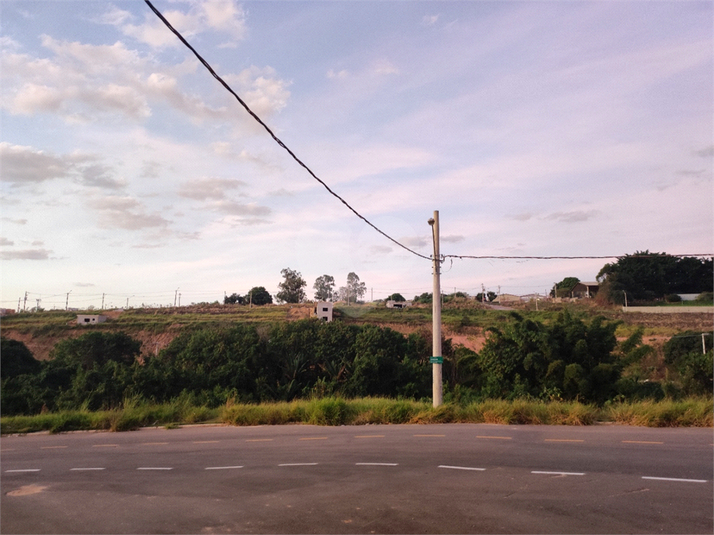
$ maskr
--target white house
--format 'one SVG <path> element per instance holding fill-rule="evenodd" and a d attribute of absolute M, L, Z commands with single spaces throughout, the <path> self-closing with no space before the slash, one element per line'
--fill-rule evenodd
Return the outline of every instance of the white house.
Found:
<path fill-rule="evenodd" d="M 100 323 L 107 321 L 107 316 L 101 315 L 77 315 L 77 323 L 81 325 L 88 325 Z"/>
<path fill-rule="evenodd" d="M 389 308 L 395 308 L 400 309 L 412 306 L 412 302 L 410 301 L 400 301 L 388 300 L 386 303 L 386 307 Z"/>
<path fill-rule="evenodd" d="M 333 302 L 326 302 L 320 301 L 315 304 L 314 312 L 315 316 L 319 319 L 326 322 L 331 322 L 333 319 Z"/>

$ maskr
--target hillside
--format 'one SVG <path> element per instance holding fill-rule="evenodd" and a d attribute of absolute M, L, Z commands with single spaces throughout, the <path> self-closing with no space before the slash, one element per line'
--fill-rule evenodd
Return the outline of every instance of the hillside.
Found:
<path fill-rule="evenodd" d="M 8 315 L 0 319 L 0 327 L 3 337 L 23 342 L 38 360 L 48 360 L 52 347 L 61 339 L 77 337 L 91 329 L 112 332 L 122 331 L 142 342 L 142 353 L 146 355 L 155 354 L 168 345 L 179 333 L 208 326 L 218 326 L 242 323 L 254 325 L 269 324 L 309 318 L 313 304 L 243 306 L 239 305 L 201 305 L 169 308 L 113 310 L 101 312 L 109 318 L 106 322 L 91 326 L 77 325 L 77 312 L 51 311 Z M 457 300 L 444 304 L 442 315 L 444 336 L 454 343 L 478 351 L 483 344 L 485 329 L 508 322 L 512 311 L 548 324 L 564 309 L 584 318 L 600 315 L 611 321 L 621 321 L 617 334 L 624 339 L 639 326 L 644 328 L 644 342 L 658 348 L 673 335 L 686 330 L 704 331 L 713 329 L 711 313 L 691 314 L 674 313 L 656 315 L 633 313 L 624 314 L 619 307 L 601 307 L 589 302 L 564 304 L 540 303 L 536 312 L 534 303 L 519 303 L 511 310 L 497 310 L 473 301 Z M 431 305 L 418 305 L 405 309 L 388 309 L 382 304 L 376 305 L 370 304 L 347 306 L 336 304 L 334 320 L 349 323 L 370 323 L 388 327 L 404 334 L 420 331 L 431 331 Z"/>

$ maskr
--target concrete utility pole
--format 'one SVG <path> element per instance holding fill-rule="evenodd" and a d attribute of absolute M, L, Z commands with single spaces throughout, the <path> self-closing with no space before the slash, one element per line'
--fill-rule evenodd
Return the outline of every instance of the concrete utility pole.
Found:
<path fill-rule="evenodd" d="M 177 288 L 175 292 L 174 307 L 176 307 L 177 303 L 178 290 L 181 288 Z"/>
<path fill-rule="evenodd" d="M 433 407 L 439 407 L 443 402 L 442 368 L 443 364 L 441 337 L 441 318 L 440 261 L 439 238 L 439 212 L 434 210 L 434 216 L 428 222 L 432 229 L 434 249 L 433 262 L 433 291 L 432 295 L 433 315 L 433 325 L 432 329 L 433 345 L 432 356 L 430 360 L 432 364 L 433 384 Z"/>
<path fill-rule="evenodd" d="M 69 294 L 71 293 L 71 289 L 68 293 L 67 291 L 66 298 L 66 310 L 68 310 L 68 304 Z"/>

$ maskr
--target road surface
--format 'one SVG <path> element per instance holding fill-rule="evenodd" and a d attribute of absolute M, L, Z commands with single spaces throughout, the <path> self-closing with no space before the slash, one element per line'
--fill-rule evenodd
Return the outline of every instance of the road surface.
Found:
<path fill-rule="evenodd" d="M 566 427 L 450 424 L 442 425 L 208 427 L 202 426 L 170 430 L 161 428 L 122 433 L 77 433 L 2 437 L 0 443 L 2 493 L 0 531 L 8 533 L 713 533 L 713 429 L 657 429 L 617 426 Z"/>

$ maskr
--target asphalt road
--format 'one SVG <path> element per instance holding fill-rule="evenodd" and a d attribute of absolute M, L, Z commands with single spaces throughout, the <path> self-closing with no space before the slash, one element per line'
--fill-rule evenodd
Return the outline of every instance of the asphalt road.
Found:
<path fill-rule="evenodd" d="M 614 426 L 577 427 L 460 425 L 400 425 L 345 427 L 288 426 L 270 427 L 196 427 L 173 430 L 145 429 L 135 432 L 13 436 L 0 438 L 1 501 L 0 532 L 7 533 L 713 533 L 713 429 L 655 429 Z"/>

